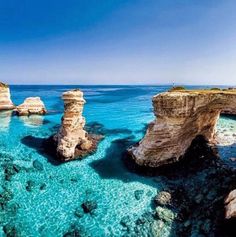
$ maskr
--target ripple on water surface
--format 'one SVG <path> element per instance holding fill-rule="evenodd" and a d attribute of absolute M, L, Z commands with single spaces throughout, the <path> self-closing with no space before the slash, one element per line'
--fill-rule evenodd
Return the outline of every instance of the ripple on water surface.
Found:
<path fill-rule="evenodd" d="M 7 209 L 2 225 L 12 224 L 22 236 L 51 236 L 56 237 L 62 236 L 75 224 L 84 228 L 89 236 L 123 236 L 128 230 L 120 220 L 127 220 L 133 224 L 143 213 L 152 211 L 152 199 L 164 184 L 164 178 L 159 177 L 158 182 L 151 177 L 145 177 L 129 172 L 125 167 L 121 158 L 121 153 L 131 144 L 137 141 L 142 137 L 147 123 L 153 119 L 151 100 L 152 95 L 167 89 L 167 87 L 134 87 L 97 88 L 88 88 L 84 88 L 87 102 L 84 112 L 88 123 L 100 125 L 99 129 L 105 134 L 105 138 L 99 145 L 97 152 L 93 155 L 81 161 L 75 161 L 58 165 L 45 155 L 41 146 L 42 138 L 46 138 L 56 132 L 62 115 L 60 112 L 43 117 L 12 117 L 8 114 L 0 114 L 0 145 L 1 167 L 14 167 L 7 181 L 3 168 L 1 172 L 2 185 L 1 194 L 5 190 L 12 192 L 12 196 L 5 200 L 7 208 L 14 204 L 16 208 Z M 36 91 L 32 88 L 21 89 L 17 87 L 12 89 L 13 99 L 16 104 L 22 101 L 24 97 L 40 95 L 45 102 L 48 109 L 63 108 L 60 94 L 70 87 L 57 88 L 41 87 Z M 221 118 L 218 125 L 219 131 L 225 134 L 229 132 L 230 136 L 234 133 L 236 124 L 235 119 Z M 81 205 L 87 201 L 95 202 L 98 207 L 91 213 L 84 213 Z M 165 225 L 162 236 L 169 236 L 169 226 Z M 229 152 L 222 149 L 223 155 Z M 236 153 L 233 147 L 231 153 Z M 99 95 L 98 100 L 94 98 Z"/>

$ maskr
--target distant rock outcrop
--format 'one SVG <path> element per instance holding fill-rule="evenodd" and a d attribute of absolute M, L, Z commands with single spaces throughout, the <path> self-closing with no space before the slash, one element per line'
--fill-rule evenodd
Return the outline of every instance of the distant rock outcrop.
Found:
<path fill-rule="evenodd" d="M 10 90 L 8 85 L 5 84 L 0 82 L 0 111 L 3 110 L 13 110 L 15 107 L 11 100 Z"/>
<path fill-rule="evenodd" d="M 236 90 L 230 90 L 218 91 L 216 90 L 183 90 L 179 91 L 173 91 L 162 93 L 153 97 L 153 105 L 156 118 L 149 126 L 145 136 L 139 143 L 138 145 L 130 148 L 129 152 L 137 163 L 145 166 L 156 167 L 178 161 L 185 153 L 196 136 L 201 135 L 205 137 L 207 141 L 214 143 L 215 139 L 216 125 L 220 114 L 223 109 L 235 109 L 236 105 Z"/>
<path fill-rule="evenodd" d="M 16 113 L 20 116 L 26 116 L 35 114 L 39 115 L 43 115 L 47 112 L 44 104 L 40 98 L 38 97 L 29 97 L 24 100 L 23 104 L 19 105 L 16 109 Z"/>
<path fill-rule="evenodd" d="M 56 144 L 57 155 L 60 160 L 65 161 L 72 160 L 77 158 L 82 157 L 96 150 L 97 142 L 102 138 L 99 136 L 94 136 L 88 135 L 86 131 L 84 130 L 85 120 L 82 114 L 85 101 L 83 97 L 83 92 L 79 90 L 73 90 L 64 93 L 62 97 L 64 101 L 64 115 L 62 119 L 62 123 L 58 133 L 53 138 Z"/>

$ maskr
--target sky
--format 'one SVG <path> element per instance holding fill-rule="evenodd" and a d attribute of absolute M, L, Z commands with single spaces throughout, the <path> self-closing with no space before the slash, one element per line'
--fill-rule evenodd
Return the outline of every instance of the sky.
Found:
<path fill-rule="evenodd" d="M 0 81 L 12 84 L 101 84 L 167 84 L 236 85 L 236 0 L 230 0 L 39 0 L 0 0 Z"/>

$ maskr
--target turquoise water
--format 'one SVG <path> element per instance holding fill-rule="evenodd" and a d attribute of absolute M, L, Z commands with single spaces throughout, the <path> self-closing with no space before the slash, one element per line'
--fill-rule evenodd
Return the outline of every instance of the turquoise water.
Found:
<path fill-rule="evenodd" d="M 167 90 L 169 86 L 81 86 L 87 102 L 84 109 L 84 115 L 89 129 L 99 128 L 101 132 L 105 134 L 105 139 L 100 143 L 96 153 L 84 159 L 62 164 L 58 164 L 45 154 L 41 146 L 43 138 L 47 138 L 56 132 L 60 124 L 63 108 L 61 95 L 64 91 L 77 87 L 73 86 L 11 86 L 12 101 L 16 104 L 21 104 L 25 98 L 31 96 L 40 96 L 45 103 L 50 114 L 43 116 L 21 117 L 11 116 L 8 112 L 0 113 L 0 161 L 3 168 L 15 164 L 18 169 L 6 180 L 6 169 L 1 169 L 1 193 L 8 191 L 11 197 L 7 200 L 6 207 L 1 209 L 0 218 L 1 223 L 0 236 L 4 236 L 3 226 L 9 224 L 15 228 L 19 236 L 62 236 L 70 229 L 73 224 L 80 226 L 87 234 L 81 236 L 124 236 L 129 232 L 122 222 L 128 215 L 130 223 L 134 223 L 142 214 L 153 211 L 152 200 L 164 184 L 161 177 L 158 182 L 152 177 L 145 177 L 130 172 L 125 166 L 121 158 L 121 153 L 130 145 L 142 138 L 146 126 L 153 118 L 151 99 L 153 95 Z M 222 117 L 219 122 L 218 127 L 225 134 L 229 134 L 231 143 L 220 147 L 221 155 L 230 163 L 229 157 L 236 156 L 235 146 L 231 139 L 235 139 L 236 123 L 235 118 Z M 97 207 L 92 214 L 84 214 L 81 218 L 74 214 L 77 209 L 81 213 L 81 205 L 85 200 L 96 201 Z M 160 230 L 161 236 L 170 236 L 170 224 Z M 147 236 L 148 231 L 141 236 Z M 139 191 L 140 197 L 136 195 Z"/>

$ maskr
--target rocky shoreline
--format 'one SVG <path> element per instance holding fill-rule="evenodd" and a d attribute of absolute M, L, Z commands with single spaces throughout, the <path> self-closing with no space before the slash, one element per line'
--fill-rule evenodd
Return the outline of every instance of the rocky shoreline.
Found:
<path fill-rule="evenodd" d="M 216 159 L 217 153 L 210 149 L 209 143 L 213 146 L 217 143 L 216 134 L 216 125 L 219 117 L 222 110 L 226 111 L 228 109 L 232 112 L 235 108 L 236 94 L 236 90 L 226 90 L 222 91 L 214 90 L 193 90 L 193 91 L 181 89 L 177 91 L 173 90 L 154 96 L 153 101 L 154 112 L 156 117 L 155 121 L 150 124 L 144 137 L 140 142 L 128 149 L 128 154 L 138 166 L 143 167 L 152 168 L 159 167 L 159 175 L 163 170 L 167 169 L 173 177 L 175 166 L 179 167 L 177 171 L 177 176 L 181 175 L 180 178 L 183 183 L 182 187 L 176 184 L 178 195 L 180 190 L 182 202 L 177 205 L 181 206 L 185 203 L 193 213 L 182 213 L 182 210 L 176 207 L 174 208 L 183 218 L 180 223 L 188 222 L 187 226 L 191 225 L 190 219 L 205 219 L 204 223 L 208 223 L 204 228 L 203 233 L 198 232 L 196 236 L 207 234 L 207 236 L 217 236 L 216 233 L 221 232 L 219 226 L 224 223 L 231 223 L 231 226 L 223 229 L 221 236 L 230 230 L 229 234 L 236 232 L 234 227 L 236 216 L 236 173 L 235 169 L 225 166 L 222 161 Z M 202 168 L 197 172 L 201 172 L 207 183 L 195 184 L 200 188 L 191 187 L 190 179 L 199 165 Z M 188 232 L 188 236 L 195 236 L 193 226 L 190 232 L 185 229 L 181 236 Z M 192 162 L 192 160 L 198 161 L 191 167 L 185 167 L 185 162 Z M 171 199 L 173 192 L 164 192 L 164 197 Z M 161 213 L 165 212 L 161 208 L 157 207 Z M 206 162 L 209 167 L 203 167 Z M 187 171 L 182 171 L 184 166 Z M 202 164 L 197 164 L 200 160 Z M 174 212 L 170 215 L 174 216 Z M 212 230 L 210 234 L 208 230 Z"/>
<path fill-rule="evenodd" d="M 235 236 L 236 232 L 235 228 L 236 218 L 229 219 L 225 219 L 225 198 L 231 190 L 236 189 L 236 174 L 235 170 L 229 167 L 225 166 L 218 156 L 215 148 L 209 145 L 203 137 L 197 137 L 192 143 L 182 160 L 177 163 L 156 168 L 146 167 L 140 166 L 133 161 L 129 154 L 125 158 L 125 162 L 128 168 L 133 172 L 142 175 L 152 176 L 158 184 L 162 179 L 166 179 L 166 184 L 163 190 L 156 195 L 153 199 L 153 212 L 144 214 L 142 222 L 138 219 L 136 223 L 129 223 L 131 229 L 130 233 L 134 232 L 138 235 L 144 233 L 146 228 L 150 229 L 154 236 L 163 236 L 166 230 L 165 225 L 169 225 L 170 236 L 214 236 L 219 236 L 223 237 L 230 236 Z"/>
<path fill-rule="evenodd" d="M 149 236 L 153 237 L 172 236 L 187 236 L 232 237 L 236 235 L 235 202 L 235 197 L 236 183 L 236 173 L 234 168 L 228 166 L 219 158 L 216 147 L 210 143 L 208 143 L 212 140 L 200 133 L 191 141 L 189 146 L 185 151 L 183 156 L 176 162 L 169 164 L 165 164 L 158 167 L 149 167 L 134 161 L 136 161 L 131 153 L 126 153 L 122 159 L 125 165 L 129 171 L 139 175 L 152 177 L 156 184 L 164 183 L 163 188 L 158 189 L 156 193 L 146 193 L 141 188 L 134 191 L 134 197 L 137 202 L 142 200 L 147 195 L 150 199 L 151 211 L 144 210 L 142 215 L 136 217 L 135 222 L 128 212 L 120 221 L 120 225 L 123 231 L 123 236 Z M 65 93 L 63 96 L 65 107 L 64 115 L 61 126 L 58 133 L 44 140 L 41 147 L 43 151 L 61 162 L 70 161 L 78 158 L 80 159 L 95 152 L 99 141 L 104 137 L 96 130 L 103 130 L 98 124 L 93 127 L 85 126 L 85 120 L 82 116 L 83 107 L 85 102 L 81 91 L 77 90 L 73 90 Z M 21 172 L 44 172 L 44 165 L 39 160 L 29 160 L 33 165 L 29 168 L 25 168 L 15 164 L 10 156 L 2 156 L 1 163 L 4 181 L 0 195 L 1 215 L 2 218 L 0 222 L 3 226 L 3 230 L 6 236 L 20 236 L 20 230 L 13 224 L 6 224 L 6 217 L 14 216 L 20 205 L 13 202 L 13 194 L 11 190 L 10 182 L 13 176 Z M 96 211 L 100 208 L 100 203 L 93 199 L 89 198 L 79 203 L 77 207 L 74 211 L 74 215 L 78 220 L 85 215 L 96 215 Z M 88 236 L 84 227 L 76 222 L 72 222 L 68 230 L 64 231 L 64 236 Z M 30 193 L 37 189 L 42 192 L 48 188 L 45 183 L 36 184 L 35 181 L 28 178 L 27 182 L 24 185 L 26 191 Z M 71 178 L 71 182 L 77 182 L 76 179 Z M 153 129 L 153 123 L 148 129 Z M 132 148 L 134 149 L 138 148 L 138 144 Z M 166 152 L 170 154 L 170 149 Z M 213 112 L 209 115 L 215 115 Z"/>
<path fill-rule="evenodd" d="M 7 84 L 0 82 L 0 111 L 11 110 L 15 112 L 18 116 L 22 116 L 39 115 L 45 115 L 47 112 L 46 108 L 43 102 L 40 98 L 41 97 L 32 97 L 26 98 L 22 104 L 17 106 L 15 106 L 11 100 L 11 95 L 9 86 Z"/>

